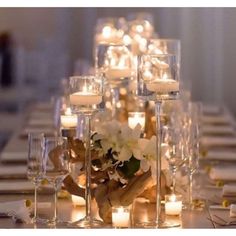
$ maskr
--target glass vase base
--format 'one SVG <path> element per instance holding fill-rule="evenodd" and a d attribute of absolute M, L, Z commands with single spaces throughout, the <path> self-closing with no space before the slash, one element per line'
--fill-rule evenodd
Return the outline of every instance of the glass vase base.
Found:
<path fill-rule="evenodd" d="M 135 224 L 135 228 L 167 228 L 180 227 L 181 225 L 181 223 L 177 221 L 173 220 L 169 220 L 171 221 L 157 222 L 147 222 L 143 223 Z"/>
<path fill-rule="evenodd" d="M 89 218 L 85 217 L 86 218 L 82 218 L 82 219 L 75 222 L 69 224 L 70 227 L 75 228 L 103 228 L 104 226 L 104 225 L 103 221 L 93 218 Z"/>
<path fill-rule="evenodd" d="M 171 220 L 169 221 L 165 221 L 160 223 L 158 227 L 159 228 L 167 228 L 180 227 L 181 225 L 181 223 L 177 221 Z"/>
<path fill-rule="evenodd" d="M 32 218 L 30 223 L 35 224 L 46 224 L 47 223 L 47 219 L 43 219 L 43 218 L 38 217 L 36 218 Z"/>

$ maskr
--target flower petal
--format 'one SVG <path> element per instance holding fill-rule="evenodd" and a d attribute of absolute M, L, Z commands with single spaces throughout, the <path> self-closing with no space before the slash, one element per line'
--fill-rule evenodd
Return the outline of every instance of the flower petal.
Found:
<path fill-rule="evenodd" d="M 147 160 L 143 159 L 144 160 L 141 160 L 140 164 L 140 168 L 145 172 L 147 172 L 149 170 L 150 166 L 149 162 Z"/>
<path fill-rule="evenodd" d="M 118 160 L 121 161 L 126 161 L 130 159 L 132 155 L 132 154 L 131 150 L 125 147 L 123 147 L 118 155 Z"/>

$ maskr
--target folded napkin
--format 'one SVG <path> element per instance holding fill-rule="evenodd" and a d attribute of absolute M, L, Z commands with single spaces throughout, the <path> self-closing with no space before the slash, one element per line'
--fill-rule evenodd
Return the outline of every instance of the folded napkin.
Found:
<path fill-rule="evenodd" d="M 225 167 L 219 166 L 221 167 L 214 167 L 210 170 L 209 177 L 213 180 L 232 181 L 236 181 L 236 167 L 234 166 L 223 166 Z"/>
<path fill-rule="evenodd" d="M 207 114 L 214 115 L 220 114 L 222 111 L 222 107 L 221 107 L 217 105 L 206 105 L 206 104 L 202 106 L 202 110 L 203 114 Z"/>
<path fill-rule="evenodd" d="M 5 166 L 0 166 L 0 178 L 26 178 L 27 176 L 27 167 L 26 165 L 8 166 L 3 165 Z"/>
<path fill-rule="evenodd" d="M 23 181 L 12 181 L 14 182 L 8 181 L 0 182 L 0 193 L 18 193 L 33 192 L 34 190 L 34 185 L 29 181 L 25 180 Z"/>
<path fill-rule="evenodd" d="M 231 184 L 225 184 L 223 187 L 222 194 L 225 198 L 227 196 L 231 197 L 235 196 L 236 198 L 236 185 L 234 184 L 235 185 Z"/>
<path fill-rule="evenodd" d="M 30 218 L 30 207 L 26 205 L 26 200 L 17 200 L 19 201 L 1 202 L 0 203 L 0 214 L 3 215 L 8 216 L 12 216 L 14 220 L 21 220 L 22 222 L 29 223 L 31 219 Z"/>
<path fill-rule="evenodd" d="M 209 150 L 204 158 L 206 158 L 207 160 L 211 160 L 228 161 L 236 161 L 236 151 L 219 150 L 215 151 L 216 150 Z"/>
<path fill-rule="evenodd" d="M 44 133 L 46 135 L 54 135 L 55 133 L 55 129 L 54 129 L 51 127 L 38 127 L 28 126 L 27 128 L 26 126 L 20 134 L 20 137 L 23 138 L 28 138 L 28 134 L 31 133 Z"/>
<path fill-rule="evenodd" d="M 234 127 L 233 127 L 229 125 L 222 125 L 218 126 L 212 125 L 203 125 L 201 128 L 201 130 L 203 134 L 220 135 L 231 135 L 235 134 L 235 132 Z"/>
<path fill-rule="evenodd" d="M 1 155 L 0 159 L 2 163 L 3 162 L 26 162 L 27 160 L 28 153 L 26 151 L 24 152 L 7 152 L 9 151 L 5 152 L 5 150 Z"/>
<path fill-rule="evenodd" d="M 236 204 L 231 204 L 230 207 L 230 217 L 236 217 Z"/>
<path fill-rule="evenodd" d="M 51 119 L 31 119 L 26 123 L 30 126 L 53 126 L 54 124 L 53 120 Z"/>
<path fill-rule="evenodd" d="M 200 141 L 202 146 L 206 147 L 213 146 L 236 146 L 236 137 L 216 137 L 208 136 L 205 136 L 201 137 Z"/>
<path fill-rule="evenodd" d="M 225 124 L 231 124 L 233 121 L 232 117 L 228 114 L 224 114 L 220 115 L 203 115 L 201 118 L 201 122 L 205 124 L 218 124 L 216 125 Z"/>

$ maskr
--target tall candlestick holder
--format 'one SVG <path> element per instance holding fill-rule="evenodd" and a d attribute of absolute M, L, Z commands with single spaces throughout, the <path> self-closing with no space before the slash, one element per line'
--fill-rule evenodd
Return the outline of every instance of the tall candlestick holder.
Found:
<path fill-rule="evenodd" d="M 156 131 L 156 183 L 157 187 L 156 198 L 156 215 L 155 222 L 150 222 L 150 224 L 154 224 L 157 228 L 163 228 L 176 226 L 169 223 L 162 219 L 161 196 L 161 160 L 162 152 L 161 154 L 162 134 L 161 108 L 163 101 L 168 100 L 173 100 L 178 99 L 179 89 L 179 73 L 175 55 L 167 54 L 149 54 L 138 57 L 138 96 L 143 99 L 147 101 L 155 101 Z"/>
<path fill-rule="evenodd" d="M 78 221 L 72 223 L 71 227 L 72 226 L 80 228 L 98 228 L 103 226 L 103 222 L 95 218 L 91 214 L 91 202 L 92 198 L 91 179 L 91 119 L 95 112 L 99 110 L 101 103 L 103 99 L 103 78 L 95 76 L 75 76 L 70 78 L 69 84 L 70 88 L 70 105 L 73 113 L 80 115 L 84 115 L 85 119 L 86 134 L 85 137 L 85 145 L 86 149 L 85 156 L 85 172 L 86 176 L 85 195 L 85 204 L 86 216 L 82 219 Z"/>

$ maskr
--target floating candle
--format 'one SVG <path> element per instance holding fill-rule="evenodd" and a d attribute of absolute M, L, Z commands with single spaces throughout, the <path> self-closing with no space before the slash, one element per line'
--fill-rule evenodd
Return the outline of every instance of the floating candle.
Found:
<path fill-rule="evenodd" d="M 71 105 L 94 105 L 98 104 L 102 102 L 102 96 L 93 93 L 85 92 L 77 92 L 70 95 L 70 101 Z"/>
<path fill-rule="evenodd" d="M 122 68 L 123 67 L 110 67 L 112 68 L 108 68 L 105 73 L 107 79 L 111 79 L 122 78 L 131 77 L 133 74 L 131 69 L 126 67 Z"/>
<path fill-rule="evenodd" d="M 154 81 L 150 81 L 146 82 L 146 85 L 148 90 L 153 92 L 165 94 L 165 93 L 174 92 L 178 92 L 179 90 L 179 82 L 175 80 L 171 79 L 155 79 Z"/>

